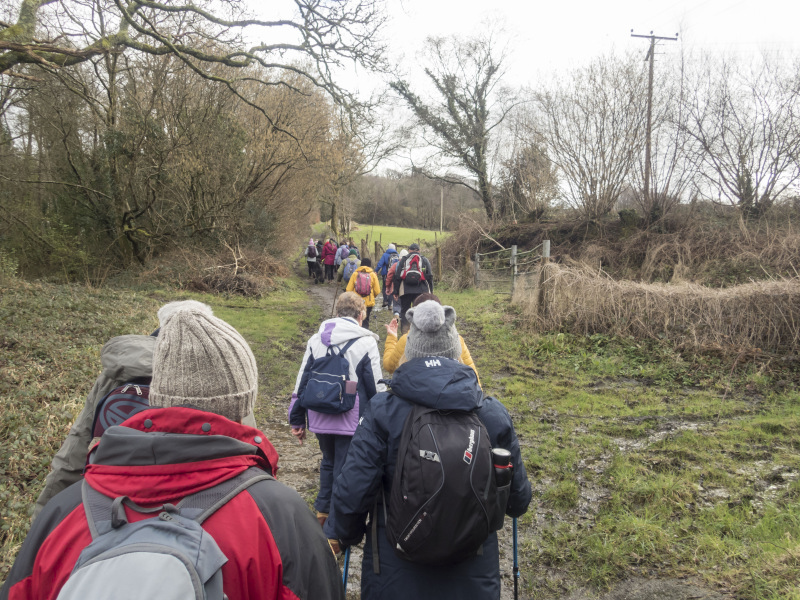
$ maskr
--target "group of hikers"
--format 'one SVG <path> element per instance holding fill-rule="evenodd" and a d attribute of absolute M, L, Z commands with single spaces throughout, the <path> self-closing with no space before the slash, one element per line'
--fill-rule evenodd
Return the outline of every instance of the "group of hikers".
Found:
<path fill-rule="evenodd" d="M 347 292 L 355 292 L 364 298 L 367 312 L 362 326 L 369 330 L 371 314 L 379 297 L 383 301 L 378 309 L 390 309 L 397 315 L 403 330 L 408 327 L 406 313 L 418 296 L 425 293 L 433 293 L 433 273 L 429 259 L 421 255 L 419 243 L 414 243 L 398 252 L 394 243 L 390 243 L 373 269 L 372 260 L 368 257 L 361 258 L 356 246 L 343 241 L 340 245 L 331 237 L 326 241 L 310 239 L 304 253 L 308 268 L 308 275 L 315 283 L 345 281 Z"/>
<path fill-rule="evenodd" d="M 109 597 L 344 599 L 345 593 L 338 560 L 344 551 L 364 541 L 361 581 L 361 599 L 426 598 L 500 598 L 498 532 L 506 515 L 517 518 L 529 508 L 531 490 L 510 415 L 500 401 L 484 394 L 469 350 L 456 328 L 456 311 L 433 294 L 430 265 L 413 243 L 401 259 L 392 244 L 376 268 L 401 281 L 383 301 L 404 316 L 405 327 L 396 316 L 389 325 L 382 357 L 377 334 L 364 327 L 381 289 L 367 258 L 352 273 L 346 291 L 336 299 L 335 314 L 308 340 L 288 409 L 290 430 L 301 445 L 310 431 L 315 435 L 322 455 L 315 515 L 296 492 L 278 481 L 278 455 L 265 433 L 257 429 L 253 413 L 259 382 L 255 358 L 245 339 L 206 305 L 192 300 L 167 303 L 158 312 L 159 328 L 150 335 L 124 335 L 108 340 L 101 353 L 103 369 L 55 459 L 36 506 L 33 523 L 0 594 L 0 599 Z M 424 279 L 399 277 L 404 261 L 414 256 Z M 358 272 L 370 276 L 370 293 L 366 296 L 356 290 Z"/>

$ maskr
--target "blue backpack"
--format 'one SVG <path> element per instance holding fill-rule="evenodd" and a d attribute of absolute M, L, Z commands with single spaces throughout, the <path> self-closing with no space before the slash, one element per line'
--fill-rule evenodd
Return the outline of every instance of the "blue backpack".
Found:
<path fill-rule="evenodd" d="M 107 428 L 116 425 L 120 425 L 126 420 L 139 412 L 149 408 L 149 385 L 145 384 L 127 383 L 110 391 L 98 404 L 95 413 L 92 428 L 92 434 L 94 438 L 101 437 Z"/>
<path fill-rule="evenodd" d="M 350 261 L 349 258 L 346 262 L 343 273 L 343 277 L 345 282 L 349 282 L 352 275 L 358 267 L 357 260 Z"/>
<path fill-rule="evenodd" d="M 304 389 L 300 389 L 298 393 L 300 404 L 304 409 L 327 414 L 341 414 L 354 408 L 356 395 L 355 382 L 349 380 L 350 367 L 349 362 L 345 357 L 346 351 L 360 338 L 354 338 L 343 347 L 335 351 L 336 347 L 332 345 L 327 348 L 326 354 L 313 360 L 311 367 L 311 372 Z"/>

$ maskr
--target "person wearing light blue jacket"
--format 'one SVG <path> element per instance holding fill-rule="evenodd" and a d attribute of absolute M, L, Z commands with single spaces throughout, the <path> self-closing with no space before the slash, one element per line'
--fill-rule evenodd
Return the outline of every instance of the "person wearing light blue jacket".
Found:
<path fill-rule="evenodd" d="M 289 422 L 292 428 L 292 433 L 302 445 L 307 429 L 316 435 L 322 454 L 320 469 L 320 488 L 315 504 L 318 519 L 323 526 L 330 513 L 333 483 L 341 471 L 353 435 L 367 403 L 378 392 L 385 391 L 385 385 L 378 383 L 382 376 L 378 343 L 378 335 L 360 326 L 366 313 L 364 298 L 353 292 L 345 292 L 339 298 L 336 305 L 336 317 L 323 322 L 318 331 L 308 342 L 289 407 Z M 344 355 L 350 366 L 349 381 L 357 381 L 355 406 L 349 411 L 338 414 L 325 414 L 303 408 L 299 401 L 311 375 L 311 368 L 315 359 L 325 355 L 329 347 L 345 348 L 352 341 Z M 334 539 L 330 542 L 336 553 L 338 545 Z"/>
<path fill-rule="evenodd" d="M 336 253 L 335 258 L 334 265 L 337 270 L 343 260 L 347 259 L 350 251 L 347 243 L 343 242 L 339 247 Z"/>

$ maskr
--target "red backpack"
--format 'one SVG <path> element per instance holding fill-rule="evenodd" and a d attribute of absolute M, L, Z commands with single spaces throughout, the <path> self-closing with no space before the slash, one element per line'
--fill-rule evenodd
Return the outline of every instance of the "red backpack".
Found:
<path fill-rule="evenodd" d="M 407 257 L 399 278 L 401 278 L 407 285 L 415 286 L 426 280 L 422 267 L 421 258 L 419 254 L 412 254 Z"/>
<path fill-rule="evenodd" d="M 372 287 L 371 282 L 371 274 L 365 271 L 359 271 L 356 273 L 355 290 L 360 296 L 365 297 L 370 296 Z"/>

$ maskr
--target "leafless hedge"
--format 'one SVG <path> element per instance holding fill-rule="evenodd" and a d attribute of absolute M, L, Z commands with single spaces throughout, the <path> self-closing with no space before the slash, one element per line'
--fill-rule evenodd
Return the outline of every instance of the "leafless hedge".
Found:
<path fill-rule="evenodd" d="M 735 351 L 761 350 L 768 351 L 796 351 L 800 346 L 800 277 L 775 281 L 756 282 L 723 289 L 713 289 L 692 283 L 652 284 L 613 280 L 602 272 L 578 267 L 566 267 L 549 263 L 542 276 L 515 295 L 515 301 L 522 305 L 533 327 L 539 331 L 566 331 L 578 334 L 607 333 L 645 338 L 667 339 L 678 346 L 697 348 L 716 348 Z"/>

